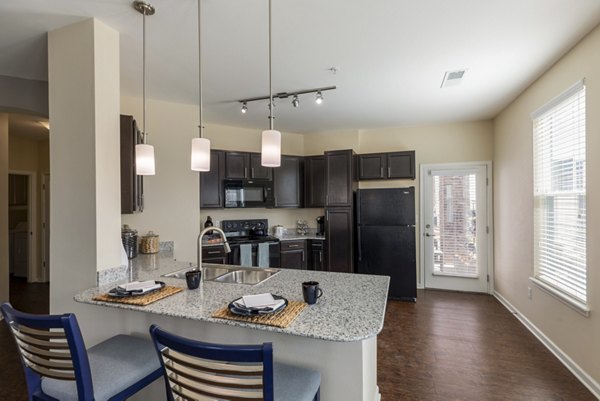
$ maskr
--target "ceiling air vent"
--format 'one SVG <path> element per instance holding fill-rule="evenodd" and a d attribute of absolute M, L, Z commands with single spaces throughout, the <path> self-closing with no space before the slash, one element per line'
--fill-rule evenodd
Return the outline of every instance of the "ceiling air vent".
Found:
<path fill-rule="evenodd" d="M 454 70 L 445 72 L 441 86 L 441 88 L 443 88 L 453 86 L 460 84 L 467 70 L 465 69 L 462 69 L 458 70 Z"/>

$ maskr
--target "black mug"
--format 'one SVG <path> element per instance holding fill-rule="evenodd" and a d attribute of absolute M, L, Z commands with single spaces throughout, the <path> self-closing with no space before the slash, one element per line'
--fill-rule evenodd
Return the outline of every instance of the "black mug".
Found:
<path fill-rule="evenodd" d="M 318 298 L 319 298 L 323 295 L 323 291 L 319 287 L 319 283 L 315 281 L 310 281 L 302 283 L 303 294 L 304 300 L 307 304 L 311 305 L 316 303 Z"/>
<path fill-rule="evenodd" d="M 197 289 L 199 286 L 201 278 L 201 274 L 200 270 L 191 270 L 186 272 L 186 279 L 187 285 L 189 289 Z"/>

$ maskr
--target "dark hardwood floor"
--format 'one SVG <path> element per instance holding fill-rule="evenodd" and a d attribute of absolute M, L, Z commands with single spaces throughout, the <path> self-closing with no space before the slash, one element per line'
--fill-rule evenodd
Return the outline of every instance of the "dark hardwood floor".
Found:
<path fill-rule="evenodd" d="M 419 291 L 416 303 L 389 301 L 383 330 L 378 339 L 378 382 L 383 400 L 423 401 L 592 401 L 596 399 L 517 319 L 492 296 L 451 292 L 426 290 Z"/>
<path fill-rule="evenodd" d="M 494 298 L 488 295 L 482 295 L 428 290 L 419 292 L 417 304 L 389 301 L 383 333 L 378 338 L 378 381 L 383 401 L 592 401 L 596 399 L 561 363 Z M 14 344 L 6 325 L 2 323 L 0 327 L 0 401 L 27 401 L 25 381 Z M 16 308 L 33 313 L 48 313 L 48 284 L 28 284 L 18 280 L 11 284 L 11 301 Z"/>

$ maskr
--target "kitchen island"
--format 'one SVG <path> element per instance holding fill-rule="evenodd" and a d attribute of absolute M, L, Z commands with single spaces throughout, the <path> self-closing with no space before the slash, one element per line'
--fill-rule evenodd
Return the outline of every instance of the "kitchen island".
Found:
<path fill-rule="evenodd" d="M 74 296 L 77 302 L 111 308 L 112 312 L 103 309 L 102 315 L 118 326 L 120 331 L 143 333 L 151 323 L 156 323 L 166 329 L 181 335 L 204 341 L 235 344 L 273 342 L 275 360 L 312 368 L 322 373 L 321 400 L 375 401 L 380 398 L 377 383 L 377 346 L 376 339 L 383 326 L 389 281 L 388 277 L 284 269 L 263 282 L 253 286 L 248 285 L 212 282 L 203 282 L 198 290 L 188 290 L 183 279 L 160 277 L 167 273 L 188 267 L 187 263 L 174 261 L 168 252 L 157 255 L 142 255 L 133 260 L 129 280 L 161 280 L 169 285 L 184 287 L 184 291 L 144 307 L 122 304 L 94 301 L 93 297 L 114 287 L 116 283 L 86 290 Z M 310 280 L 319 281 L 324 293 L 317 304 L 307 307 L 289 327 L 281 328 L 238 321 L 213 318 L 212 314 L 233 300 L 244 295 L 270 292 L 292 300 L 302 301 L 301 283 Z M 139 399 L 163 399 L 153 394 L 142 394 Z"/>

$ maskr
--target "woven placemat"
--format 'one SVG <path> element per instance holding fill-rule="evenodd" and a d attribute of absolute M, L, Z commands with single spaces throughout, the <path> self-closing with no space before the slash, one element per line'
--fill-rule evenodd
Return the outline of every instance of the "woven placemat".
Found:
<path fill-rule="evenodd" d="M 281 311 L 272 314 L 253 316 L 242 316 L 231 313 L 227 307 L 220 308 L 212 314 L 212 317 L 258 324 L 273 326 L 282 328 L 286 328 L 294 321 L 307 305 L 306 303 L 298 301 L 289 301 L 288 305 Z"/>
<path fill-rule="evenodd" d="M 95 301 L 99 301 L 134 305 L 141 306 L 145 306 L 184 290 L 180 287 L 166 286 L 158 291 L 148 294 L 124 298 L 118 297 L 113 297 L 107 294 L 100 294 L 92 298 Z"/>

